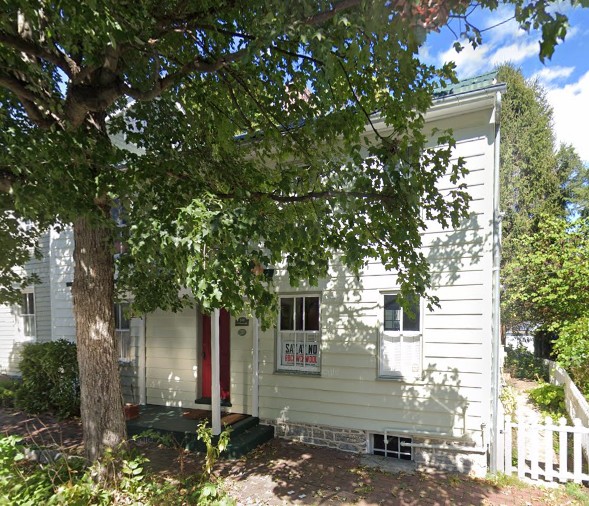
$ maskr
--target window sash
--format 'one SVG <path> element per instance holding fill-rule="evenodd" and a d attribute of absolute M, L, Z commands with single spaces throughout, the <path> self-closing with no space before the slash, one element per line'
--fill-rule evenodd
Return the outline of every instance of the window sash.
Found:
<path fill-rule="evenodd" d="M 280 310 L 277 335 L 277 370 L 309 372 L 320 372 L 321 339 L 320 326 L 320 298 L 316 295 L 308 296 L 286 296 L 280 298 Z"/>
<path fill-rule="evenodd" d="M 129 305 L 128 303 L 115 303 L 114 309 L 115 319 L 115 336 L 117 340 L 119 349 L 119 360 L 129 361 L 133 359 L 131 353 L 132 347 L 132 343 L 130 319 L 126 317 L 125 313 L 128 309 Z"/>
<path fill-rule="evenodd" d="M 383 294 L 383 322 L 379 339 L 379 376 L 403 379 L 404 378 L 416 378 L 422 373 L 422 341 L 420 301 L 412 309 L 413 315 L 409 315 L 398 302 L 398 296 L 394 294 Z"/>
<path fill-rule="evenodd" d="M 20 309 L 20 317 L 22 324 L 22 336 L 29 338 L 34 338 L 36 335 L 36 326 L 35 303 L 35 299 L 34 292 L 27 292 L 22 294 L 22 299 Z"/>

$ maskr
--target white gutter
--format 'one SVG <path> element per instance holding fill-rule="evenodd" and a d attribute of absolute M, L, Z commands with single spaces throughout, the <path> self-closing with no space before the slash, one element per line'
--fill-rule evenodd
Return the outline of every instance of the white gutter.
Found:
<path fill-rule="evenodd" d="M 434 99 L 432 106 L 428 109 L 424 115 L 426 122 L 445 119 L 449 117 L 460 115 L 488 108 L 496 104 L 496 95 L 505 90 L 505 84 L 494 84 L 485 88 L 454 94 L 450 94 Z M 392 132 L 392 127 L 386 125 L 383 117 L 379 114 L 375 114 L 372 119 L 371 123 L 365 127 L 365 132 L 371 132 L 373 127 L 377 129 L 382 135 Z"/>
<path fill-rule="evenodd" d="M 490 472 L 495 473 L 499 470 L 498 451 L 500 428 L 500 420 L 498 420 L 500 398 L 500 349 L 501 345 L 500 336 L 500 269 L 501 247 L 501 223 L 500 200 L 500 125 L 501 103 L 501 89 L 496 94 L 494 161 L 493 204 L 493 244 L 492 295 L 492 353 L 491 376 L 491 415 L 492 419 L 490 445 Z"/>

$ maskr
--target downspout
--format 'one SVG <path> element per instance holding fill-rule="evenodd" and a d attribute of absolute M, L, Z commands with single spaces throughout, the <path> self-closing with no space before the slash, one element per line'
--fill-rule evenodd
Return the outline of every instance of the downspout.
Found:
<path fill-rule="evenodd" d="M 140 317 L 140 324 L 138 340 L 138 350 L 139 354 L 138 359 L 138 379 L 139 401 L 140 405 L 145 405 L 147 403 L 146 398 L 146 316 Z"/>
<path fill-rule="evenodd" d="M 500 127 L 501 105 L 501 91 L 497 91 L 496 95 L 494 159 L 493 204 L 493 257 L 492 280 L 492 340 L 491 401 L 492 419 L 490 445 L 490 472 L 495 473 L 499 470 L 498 455 L 498 439 L 501 429 L 498 417 L 499 413 L 501 340 L 500 339 L 500 271 L 501 237 L 500 188 Z"/>
<path fill-rule="evenodd" d="M 253 348 L 252 355 L 253 353 L 252 362 L 253 375 L 252 382 L 252 417 L 259 417 L 259 322 L 257 317 L 253 317 Z"/>

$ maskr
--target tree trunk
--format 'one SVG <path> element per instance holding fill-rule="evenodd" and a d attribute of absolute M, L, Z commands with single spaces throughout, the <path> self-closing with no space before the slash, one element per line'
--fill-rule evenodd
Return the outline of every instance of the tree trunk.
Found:
<path fill-rule="evenodd" d="M 80 217 L 74 223 L 74 279 L 72 288 L 76 326 L 77 346 L 81 393 L 81 415 L 86 457 L 92 461 L 99 459 L 107 448 L 115 448 L 126 440 L 126 431 L 118 365 L 117 346 L 114 329 L 114 262 L 111 230 L 103 225 L 93 224 L 85 217 Z"/>

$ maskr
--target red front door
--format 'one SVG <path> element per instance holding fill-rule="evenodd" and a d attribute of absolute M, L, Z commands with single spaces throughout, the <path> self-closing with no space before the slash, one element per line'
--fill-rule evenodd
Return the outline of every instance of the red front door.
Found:
<path fill-rule="evenodd" d="M 229 401 L 230 396 L 230 314 L 223 308 L 220 313 L 220 385 L 221 399 Z M 203 315 L 202 320 L 203 325 L 202 342 L 202 397 L 211 399 L 211 315 Z"/>

